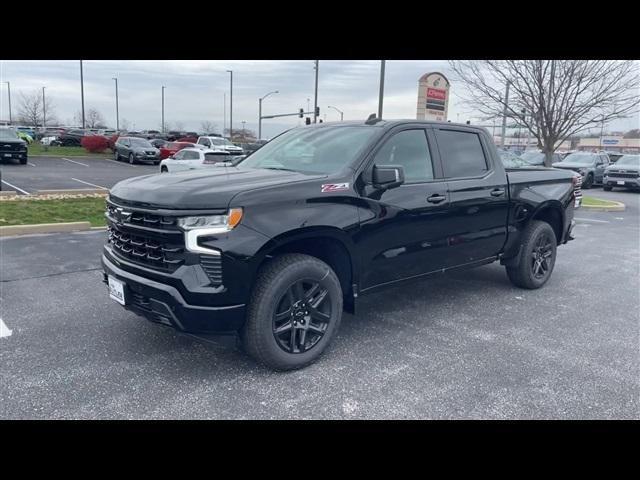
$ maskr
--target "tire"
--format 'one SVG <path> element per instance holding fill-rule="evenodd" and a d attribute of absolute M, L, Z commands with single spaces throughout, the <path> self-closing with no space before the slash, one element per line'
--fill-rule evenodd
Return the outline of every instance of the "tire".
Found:
<path fill-rule="evenodd" d="M 114 153 L 114 160 L 116 161 L 120 161 L 120 156 L 117 150 L 115 150 Z"/>
<path fill-rule="evenodd" d="M 275 370 L 284 371 L 302 368 L 314 362 L 323 352 L 338 329 L 342 315 L 343 299 L 340 283 L 335 273 L 327 264 L 312 256 L 300 254 L 286 254 L 272 260 L 259 271 L 248 307 L 247 319 L 241 333 L 241 339 L 246 352 L 257 361 Z M 276 328 L 282 332 L 276 335 Z M 311 306 L 315 302 L 315 308 Z"/>
<path fill-rule="evenodd" d="M 134 163 L 135 165 L 135 159 L 133 154 L 131 153 L 130 153 L 128 158 L 129 160 L 129 164 L 133 165 Z"/>
<path fill-rule="evenodd" d="M 606 191 L 612 191 L 612 188 L 614 187 L 607 185 L 603 185 L 603 190 Z"/>
<path fill-rule="evenodd" d="M 20 159 L 20 164 L 22 165 L 26 165 L 28 162 L 28 158 L 26 157 Z"/>
<path fill-rule="evenodd" d="M 506 271 L 509 279 L 515 286 L 527 289 L 536 289 L 542 287 L 551 276 L 555 263 L 557 248 L 557 240 L 553 228 L 547 222 L 532 220 L 523 232 L 522 247 L 520 251 L 517 266 L 507 266 Z"/>
<path fill-rule="evenodd" d="M 162 166 L 160 170 L 161 173 L 168 173 L 168 168 L 166 166 Z"/>
<path fill-rule="evenodd" d="M 154 165 L 156 166 L 159 165 L 160 162 L 158 161 L 154 161 L 153 164 Z"/>
<path fill-rule="evenodd" d="M 581 188 L 584 189 L 589 189 L 593 186 L 594 180 L 593 174 L 588 174 L 587 177 L 583 183 Z"/>

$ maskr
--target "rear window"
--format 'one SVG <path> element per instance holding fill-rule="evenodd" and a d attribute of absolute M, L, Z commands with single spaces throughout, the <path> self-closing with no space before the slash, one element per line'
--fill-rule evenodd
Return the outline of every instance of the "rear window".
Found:
<path fill-rule="evenodd" d="M 441 155 L 445 178 L 451 178 L 481 176 L 485 174 L 488 170 L 487 163 L 478 133 L 448 130 L 435 130 L 438 146 Z"/>

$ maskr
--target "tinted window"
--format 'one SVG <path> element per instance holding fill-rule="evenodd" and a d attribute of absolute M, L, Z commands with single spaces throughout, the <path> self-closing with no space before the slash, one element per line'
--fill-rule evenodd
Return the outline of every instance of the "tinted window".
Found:
<path fill-rule="evenodd" d="M 176 160 L 182 160 L 185 152 L 183 151 L 179 151 L 173 155 L 173 159 Z"/>
<path fill-rule="evenodd" d="M 488 170 L 486 161 L 479 136 L 475 133 L 446 130 L 436 130 L 437 141 L 442 160 L 445 177 L 451 178 L 460 177 L 469 177 L 483 175 Z"/>
<path fill-rule="evenodd" d="M 196 151 L 184 151 L 184 157 L 182 157 L 186 160 L 195 160 L 199 159 L 199 153 Z"/>
<path fill-rule="evenodd" d="M 425 131 L 421 130 L 408 130 L 397 133 L 390 138 L 376 154 L 374 162 L 377 165 L 400 165 L 404 167 L 405 181 L 409 183 L 428 181 L 434 178 L 432 164 Z"/>

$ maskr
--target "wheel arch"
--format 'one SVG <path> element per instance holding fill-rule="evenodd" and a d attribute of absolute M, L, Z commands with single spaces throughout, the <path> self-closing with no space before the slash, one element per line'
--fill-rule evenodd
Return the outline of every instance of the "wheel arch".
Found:
<path fill-rule="evenodd" d="M 554 231 L 558 246 L 562 243 L 565 212 L 560 202 L 556 200 L 550 200 L 539 205 L 532 214 L 527 223 L 536 220 L 543 221 L 549 224 Z"/>

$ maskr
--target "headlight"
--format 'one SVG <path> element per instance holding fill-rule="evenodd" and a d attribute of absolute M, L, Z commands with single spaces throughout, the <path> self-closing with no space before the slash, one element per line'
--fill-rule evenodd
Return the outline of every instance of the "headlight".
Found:
<path fill-rule="evenodd" d="M 198 240 L 200 237 L 228 232 L 240 223 L 243 215 L 243 208 L 233 208 L 225 215 L 195 216 L 183 217 L 178 219 L 177 224 L 185 233 L 185 245 L 187 250 L 192 252 L 216 255 L 220 255 L 220 251 L 199 245 Z"/>
<path fill-rule="evenodd" d="M 234 228 L 240 221 L 242 217 L 242 208 L 232 208 L 227 215 L 196 216 L 192 216 L 179 218 L 177 223 L 180 228 L 185 231 L 200 229 L 220 228 L 228 231 Z"/>

